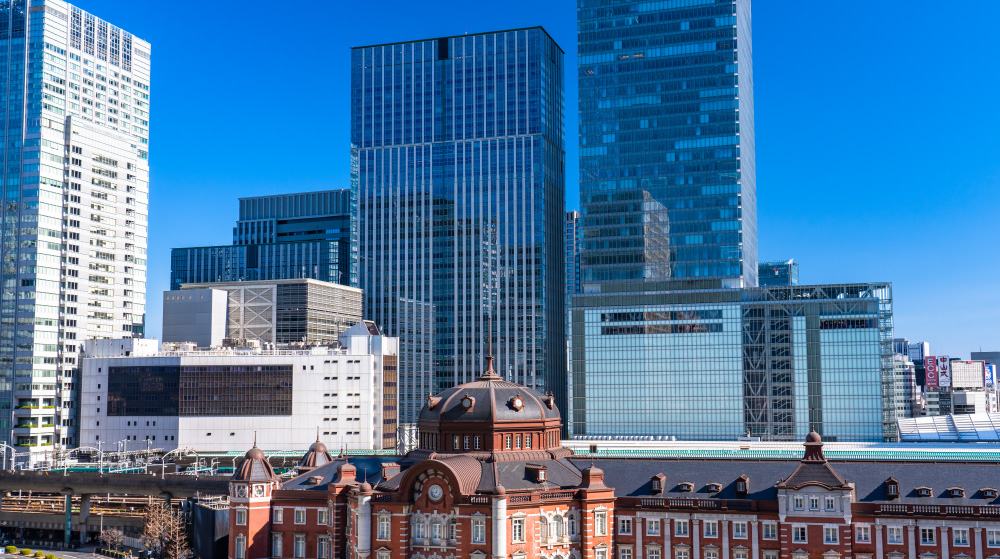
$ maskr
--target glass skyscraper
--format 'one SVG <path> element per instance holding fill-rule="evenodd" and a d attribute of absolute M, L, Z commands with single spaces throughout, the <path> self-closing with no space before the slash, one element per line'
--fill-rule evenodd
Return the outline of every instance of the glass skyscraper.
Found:
<path fill-rule="evenodd" d="M 564 220 L 564 148 L 563 51 L 540 27 L 353 48 L 352 53 L 352 153 L 358 191 L 361 286 L 365 293 L 365 315 L 400 340 L 400 421 L 413 421 L 428 394 L 480 376 L 490 325 L 498 370 L 510 380 L 553 392 L 563 405 L 566 397 L 563 224 Z"/>
<path fill-rule="evenodd" d="M 307 278 L 356 287 L 358 283 L 356 200 L 351 189 L 336 190 L 240 198 L 239 203 L 239 216 L 233 235 L 233 245 L 176 248 L 171 251 L 171 290 L 180 289 L 181 284 L 192 283 L 291 279 Z"/>
<path fill-rule="evenodd" d="M 61 445 L 76 446 L 80 351 L 84 339 L 142 336 L 145 308 L 150 88 L 150 45 L 126 31 L 60 0 L 0 0 L 0 91 L 3 128 L 4 186 L 2 245 L 2 301 L 0 313 L 0 437 L 37 458 Z"/>
<path fill-rule="evenodd" d="M 580 126 L 580 179 L 583 235 L 583 280 L 585 293 L 689 289 L 737 288 L 757 285 L 757 243 L 752 54 L 749 0 L 668 0 L 662 1 L 578 0 Z"/>
<path fill-rule="evenodd" d="M 790 260 L 762 261 L 758 263 L 758 281 L 760 286 L 794 286 L 799 284 L 798 264 Z"/>

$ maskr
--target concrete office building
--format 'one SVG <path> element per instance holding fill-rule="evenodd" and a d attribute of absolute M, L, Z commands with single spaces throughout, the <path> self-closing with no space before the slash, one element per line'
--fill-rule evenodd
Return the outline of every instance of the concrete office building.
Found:
<path fill-rule="evenodd" d="M 193 283 L 272 280 L 307 278 L 357 287 L 357 251 L 356 206 L 352 190 L 337 190 L 241 198 L 239 202 L 239 218 L 234 228 L 232 245 L 176 248 L 171 251 L 171 290 L 179 289 L 182 284 Z"/>
<path fill-rule="evenodd" d="M 482 356 L 476 353 L 491 337 L 500 372 L 511 380 L 565 397 L 566 376 L 564 324 L 564 148 L 563 51 L 541 27 L 356 47 L 351 50 L 352 126 L 351 139 L 359 208 L 360 284 L 365 294 L 365 315 L 401 339 L 401 417 L 414 422 L 426 395 L 478 377 Z"/>
<path fill-rule="evenodd" d="M 993 365 L 1000 371 L 1000 352 L 990 351 L 983 352 L 982 350 L 978 352 L 971 352 L 971 360 L 976 361 L 982 361 Z"/>
<path fill-rule="evenodd" d="M 339 335 L 361 320 L 362 294 L 361 289 L 310 279 L 288 279 L 263 281 L 217 282 L 202 284 L 183 284 L 181 289 L 164 293 L 163 336 L 164 342 L 196 342 L 201 347 L 220 346 L 219 334 L 234 340 L 257 340 L 266 344 L 303 343 L 309 345 L 320 345 L 336 342 Z M 226 301 L 224 307 L 220 300 Z"/>
<path fill-rule="evenodd" d="M 0 307 L 0 440 L 38 457 L 62 446 L 77 447 L 79 349 L 85 339 L 143 335 L 144 328 L 149 166 L 150 44 L 120 28 L 61 0 L 0 2 L 2 105 L 5 203 L 3 207 L 2 252 L 3 303 Z"/>
<path fill-rule="evenodd" d="M 135 347 L 125 355 L 116 344 L 88 342 L 82 372 L 81 446 L 111 445 L 123 440 L 131 448 L 159 448 L 169 450 L 180 447 L 223 452 L 244 449 L 255 442 L 268 450 L 301 450 L 309 447 L 318 434 L 335 447 L 349 450 L 395 448 L 395 419 L 385 413 L 396 409 L 394 381 L 398 340 L 382 336 L 372 323 L 362 323 L 342 336 L 342 349 L 319 347 L 298 350 L 218 349 L 188 351 Z"/>

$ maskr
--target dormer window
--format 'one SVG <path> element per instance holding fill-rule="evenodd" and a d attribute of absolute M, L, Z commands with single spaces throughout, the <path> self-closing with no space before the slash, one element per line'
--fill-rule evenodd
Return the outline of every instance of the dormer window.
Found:
<path fill-rule="evenodd" d="M 950 487 L 946 489 L 950 498 L 965 498 L 965 489 L 958 487 Z"/>
<path fill-rule="evenodd" d="M 680 491 L 683 492 L 690 492 L 693 490 L 694 484 L 690 482 L 683 482 L 678 485 Z"/>
<path fill-rule="evenodd" d="M 898 481 L 891 477 L 884 482 L 885 494 L 888 499 L 893 499 L 898 498 L 899 494 L 899 485 Z"/>
<path fill-rule="evenodd" d="M 932 494 L 932 490 L 930 487 L 922 486 L 915 489 L 916 495 L 919 497 L 930 497 Z"/>
<path fill-rule="evenodd" d="M 723 486 L 719 483 L 709 483 L 706 487 L 707 491 L 711 493 L 717 493 L 721 491 Z"/>
<path fill-rule="evenodd" d="M 537 483 L 541 483 L 547 481 L 547 467 L 539 464 L 530 464 L 526 464 L 526 473 L 530 479 Z"/>
<path fill-rule="evenodd" d="M 735 491 L 737 495 L 742 496 L 746 496 L 749 491 L 749 477 L 745 474 L 737 478 L 735 486 Z"/>
<path fill-rule="evenodd" d="M 650 494 L 659 494 L 663 493 L 666 479 L 665 475 L 661 473 L 654 475 L 650 480 Z"/>
<path fill-rule="evenodd" d="M 979 491 L 983 498 L 997 498 L 998 494 L 998 490 L 994 488 L 981 488 Z"/>

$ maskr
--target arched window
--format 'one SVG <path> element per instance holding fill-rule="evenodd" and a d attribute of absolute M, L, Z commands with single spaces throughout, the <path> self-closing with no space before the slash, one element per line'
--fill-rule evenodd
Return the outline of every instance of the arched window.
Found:
<path fill-rule="evenodd" d="M 414 526 L 414 538 L 418 540 L 424 540 L 427 536 L 427 528 L 426 521 L 421 518 L 414 518 L 413 522 Z"/>
<path fill-rule="evenodd" d="M 448 520 L 448 539 L 452 542 L 457 541 L 457 520 L 453 518 Z"/>
<path fill-rule="evenodd" d="M 564 536 L 564 519 L 561 515 L 557 515 L 553 517 L 553 527 L 554 537 L 561 540 Z"/>
<path fill-rule="evenodd" d="M 548 521 L 543 515 L 540 519 L 540 536 L 543 541 L 547 541 L 549 537 L 549 530 Z"/>
<path fill-rule="evenodd" d="M 567 528 L 568 533 L 571 539 L 576 539 L 579 533 L 578 516 L 572 512 L 568 517 Z"/>
<path fill-rule="evenodd" d="M 235 559 L 245 559 L 246 553 L 246 536 L 242 534 L 238 534 L 236 538 L 235 543 Z"/>
<path fill-rule="evenodd" d="M 434 540 L 440 540 L 442 537 L 442 524 L 440 518 L 435 518 L 431 520 L 431 538 Z"/>

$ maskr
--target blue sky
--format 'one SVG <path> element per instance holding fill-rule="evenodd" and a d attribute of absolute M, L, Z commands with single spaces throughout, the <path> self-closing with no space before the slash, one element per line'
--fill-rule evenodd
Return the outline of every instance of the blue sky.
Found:
<path fill-rule="evenodd" d="M 933 353 L 964 357 L 977 348 L 1000 349 L 1000 143 L 994 22 L 1000 20 L 1000 2 L 979 0 L 948 11 L 929 1 L 892 2 L 757 0 L 753 14 L 759 258 L 796 258 L 803 283 L 893 281 L 896 335 L 930 342 Z M 441 0 L 431 5 L 406 1 L 264 3 L 256 1 L 179 4 L 162 0 L 81 0 L 78 5 L 152 43 L 150 240 L 147 319 L 152 336 L 160 335 L 161 292 L 169 287 L 169 248 L 229 243 L 239 196 L 347 187 L 349 175 L 349 47 L 360 45 L 538 25 L 543 25 L 567 53 L 567 208 L 578 207 L 574 0 L 482 2 Z"/>

